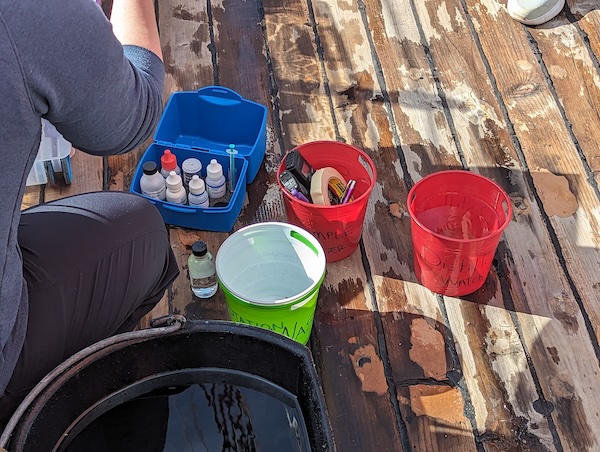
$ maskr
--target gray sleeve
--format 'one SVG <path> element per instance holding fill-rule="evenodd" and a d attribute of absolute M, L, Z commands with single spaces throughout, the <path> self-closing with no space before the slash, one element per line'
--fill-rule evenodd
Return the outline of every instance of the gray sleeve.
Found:
<path fill-rule="evenodd" d="M 134 46 L 122 46 L 113 34 L 111 25 L 95 2 L 91 0 L 29 0 L 14 1 L 8 14 L 17 20 L 9 23 L 26 80 L 33 109 L 54 124 L 57 128 L 75 147 L 92 154 L 103 155 L 121 153 L 132 149 L 147 139 L 153 132 L 162 112 L 162 93 L 164 81 L 164 65 L 156 55 L 145 49 Z"/>

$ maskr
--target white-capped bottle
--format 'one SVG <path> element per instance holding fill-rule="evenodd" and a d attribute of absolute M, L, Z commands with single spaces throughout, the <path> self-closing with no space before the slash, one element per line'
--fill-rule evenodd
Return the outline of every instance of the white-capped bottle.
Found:
<path fill-rule="evenodd" d="M 202 164 L 201 161 L 195 158 L 188 158 L 182 162 L 181 168 L 184 187 L 189 188 L 189 183 L 193 176 L 196 175 L 201 176 L 200 172 L 202 168 Z"/>
<path fill-rule="evenodd" d="M 215 265 L 212 255 L 208 252 L 206 243 L 202 241 L 195 241 L 192 246 L 192 253 L 188 259 L 188 268 L 191 287 L 194 294 L 201 298 L 208 298 L 212 296 L 217 292 L 218 284 L 216 277 Z"/>
<path fill-rule="evenodd" d="M 194 174 L 191 179 L 189 183 L 189 187 L 188 202 L 190 206 L 203 207 L 209 207 L 209 197 L 205 189 L 205 184 L 203 180 L 196 174 Z"/>
<path fill-rule="evenodd" d="M 187 195 L 185 190 L 183 187 L 181 176 L 178 175 L 175 171 L 171 171 L 166 180 L 166 200 L 173 203 L 180 204 L 186 204 L 187 200 Z"/>
<path fill-rule="evenodd" d="M 146 196 L 160 200 L 165 200 L 166 196 L 166 185 L 165 180 L 158 171 L 158 167 L 156 163 L 152 161 L 148 161 L 143 164 L 143 173 L 140 179 L 140 191 Z"/>
<path fill-rule="evenodd" d="M 226 181 L 223 172 L 222 165 L 218 163 L 216 159 L 212 159 L 210 163 L 207 167 L 207 175 L 205 181 L 206 189 L 210 198 L 214 199 L 223 197 L 226 193 Z"/>

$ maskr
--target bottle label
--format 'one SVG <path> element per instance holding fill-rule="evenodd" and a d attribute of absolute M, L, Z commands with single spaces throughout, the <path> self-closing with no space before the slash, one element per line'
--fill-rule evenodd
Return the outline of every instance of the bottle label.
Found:
<path fill-rule="evenodd" d="M 188 198 L 189 202 L 190 205 L 204 207 L 208 207 L 209 205 L 209 198 L 206 192 L 204 192 L 200 195 L 189 194 Z"/>
<path fill-rule="evenodd" d="M 167 196 L 166 198 L 169 202 L 177 204 L 186 204 L 187 200 L 184 189 L 181 189 L 182 193 L 167 191 Z"/>
<path fill-rule="evenodd" d="M 191 278 L 191 282 L 192 288 L 202 289 L 203 288 L 208 288 L 212 287 L 217 283 L 216 276 L 217 275 L 210 275 L 212 276 L 196 278 Z"/>
<path fill-rule="evenodd" d="M 208 193 L 210 198 L 219 198 L 225 195 L 226 191 L 225 181 L 224 181 L 218 185 L 210 185 L 212 181 L 206 180 L 206 190 Z"/>
<path fill-rule="evenodd" d="M 153 198 L 161 200 L 165 200 L 166 196 L 166 188 L 164 187 L 157 191 L 150 191 L 142 190 L 142 193 L 147 196 Z"/>

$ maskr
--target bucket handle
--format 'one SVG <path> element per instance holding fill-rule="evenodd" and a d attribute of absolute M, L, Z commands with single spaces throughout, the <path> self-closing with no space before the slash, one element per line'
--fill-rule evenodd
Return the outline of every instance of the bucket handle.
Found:
<path fill-rule="evenodd" d="M 507 218 L 512 214 L 511 210 L 506 199 L 503 199 L 501 204 Z"/>
<path fill-rule="evenodd" d="M 406 208 L 408 213 L 410 214 L 412 208 L 416 210 L 415 204 L 415 200 L 417 196 L 416 192 L 412 191 L 409 191 L 406 202 Z"/>
<path fill-rule="evenodd" d="M 357 159 L 358 161 L 364 168 L 367 172 L 369 176 L 372 182 L 375 178 L 371 165 L 367 162 L 363 156 L 359 154 Z"/>
<path fill-rule="evenodd" d="M 319 255 L 319 251 L 318 250 L 305 236 L 298 232 L 294 230 L 290 230 L 290 236 L 295 239 L 299 241 L 305 245 L 314 252 L 317 256 Z"/>
<path fill-rule="evenodd" d="M 0 437 L 0 451 L 6 450 L 11 436 L 21 418 L 39 395 L 54 381 L 67 371 L 72 368 L 78 363 L 95 353 L 115 345 L 129 341 L 139 342 L 175 332 L 179 330 L 185 325 L 187 321 L 185 317 L 181 315 L 168 315 L 157 319 L 152 320 L 152 328 L 139 330 L 117 334 L 92 344 L 68 358 L 47 374 L 27 395 L 10 418 L 3 431 Z"/>

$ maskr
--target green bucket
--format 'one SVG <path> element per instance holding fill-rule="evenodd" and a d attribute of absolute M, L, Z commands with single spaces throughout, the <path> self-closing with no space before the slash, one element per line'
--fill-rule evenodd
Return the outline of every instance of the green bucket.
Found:
<path fill-rule="evenodd" d="M 284 335 L 303 344 L 307 343 L 310 335 L 320 286 L 325 276 L 326 265 L 325 254 L 319 242 L 308 232 L 291 224 L 275 222 L 265 222 L 244 227 L 227 238 L 218 250 L 216 258 L 216 269 L 219 285 L 224 291 L 230 315 L 232 321 L 264 328 Z"/>

